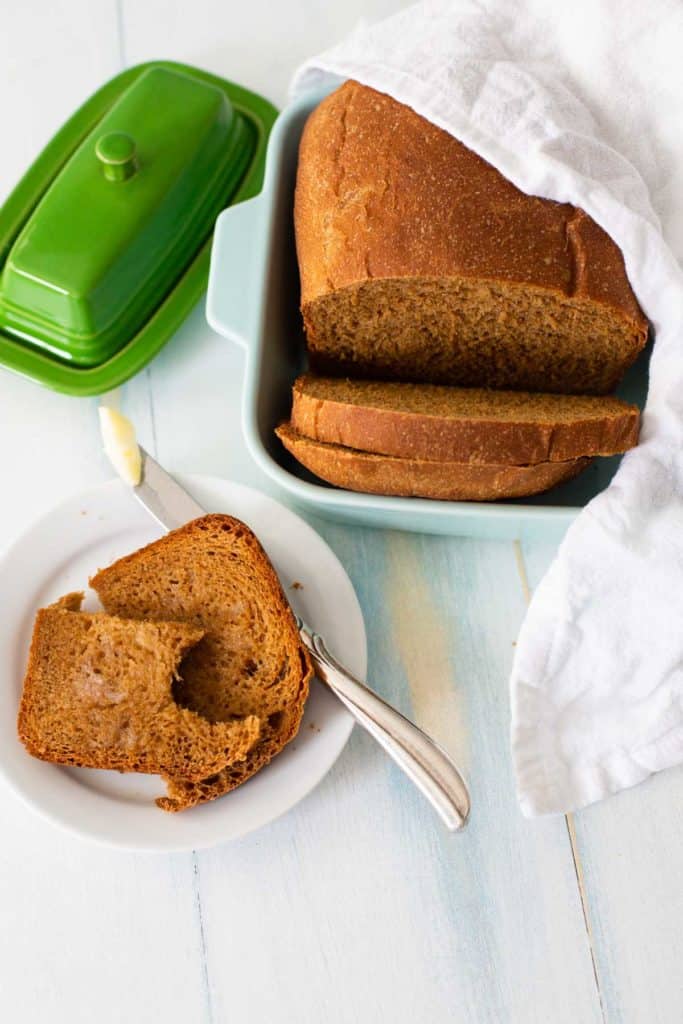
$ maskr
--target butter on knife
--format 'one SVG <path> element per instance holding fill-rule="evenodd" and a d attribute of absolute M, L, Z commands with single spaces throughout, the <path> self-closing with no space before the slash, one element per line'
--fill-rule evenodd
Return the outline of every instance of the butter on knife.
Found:
<path fill-rule="evenodd" d="M 131 421 L 117 410 L 107 406 L 99 406 L 100 426 L 105 452 L 116 471 L 126 484 L 132 487 L 136 486 L 140 483 L 142 469 L 141 454 L 136 438 L 135 430 Z"/>

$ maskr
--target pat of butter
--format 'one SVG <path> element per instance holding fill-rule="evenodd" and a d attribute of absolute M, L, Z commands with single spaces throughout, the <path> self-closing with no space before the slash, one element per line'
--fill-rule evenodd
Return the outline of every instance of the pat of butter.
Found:
<path fill-rule="evenodd" d="M 134 428 L 130 420 L 113 408 L 105 406 L 99 406 L 100 425 L 104 446 L 104 450 L 118 474 L 127 484 L 133 487 L 139 485 L 141 478 L 141 455 L 137 442 Z"/>

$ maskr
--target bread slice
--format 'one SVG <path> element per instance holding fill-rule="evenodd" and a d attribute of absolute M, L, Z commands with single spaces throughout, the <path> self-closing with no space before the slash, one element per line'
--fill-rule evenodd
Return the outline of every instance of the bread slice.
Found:
<path fill-rule="evenodd" d="M 639 408 L 612 397 L 572 396 L 389 382 L 380 382 L 318 377 L 310 374 L 299 377 L 293 385 L 292 428 L 299 434 L 318 441 L 401 458 L 435 460 L 476 464 L 529 465 L 544 462 L 563 462 L 582 457 L 620 453 L 638 444 Z"/>
<path fill-rule="evenodd" d="M 83 594 L 69 594 L 58 603 L 37 613 L 18 719 L 18 735 L 31 755 L 56 763 L 124 771 L 180 774 L 196 780 L 244 758 L 259 736 L 259 718 L 250 715 L 241 721 L 212 724 L 192 711 L 177 706 L 172 695 L 172 683 L 182 657 L 201 640 L 204 631 L 196 626 L 177 622 L 136 622 L 100 614 L 87 614 L 79 611 Z"/>
<path fill-rule="evenodd" d="M 582 394 L 609 394 L 646 342 L 648 325 L 627 280 L 622 254 L 610 237 L 581 209 L 522 193 L 495 169 L 460 142 L 395 99 L 350 80 L 323 100 L 308 118 L 300 145 L 295 200 L 295 231 L 301 282 L 301 304 L 312 369 L 325 374 Z"/>
<path fill-rule="evenodd" d="M 462 501 L 486 501 L 527 496 L 544 491 L 577 475 L 591 462 L 587 457 L 561 462 L 543 462 L 528 466 L 516 466 L 496 464 L 483 465 L 451 461 L 438 461 L 378 455 L 338 445 L 314 441 L 299 434 L 288 424 L 283 424 L 275 430 L 286 449 L 306 468 L 329 483 L 345 489 L 385 495 L 406 496 Z"/>
<path fill-rule="evenodd" d="M 90 581 L 107 611 L 134 619 L 183 621 L 204 632 L 204 638 L 186 657 L 174 692 L 179 703 L 215 722 L 228 721 L 234 717 L 256 715 L 261 721 L 261 735 L 244 760 L 198 782 L 181 773 L 169 773 L 168 797 L 156 802 L 165 810 L 177 811 L 220 796 L 239 785 L 271 760 L 297 734 L 307 696 L 311 670 L 309 659 L 300 642 L 297 626 L 274 570 L 256 537 L 245 524 L 227 515 L 209 515 L 196 520 L 101 571 Z"/>

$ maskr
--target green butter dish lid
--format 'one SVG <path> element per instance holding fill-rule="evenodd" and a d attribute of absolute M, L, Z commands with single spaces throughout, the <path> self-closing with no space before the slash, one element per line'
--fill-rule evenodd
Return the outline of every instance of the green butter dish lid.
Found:
<path fill-rule="evenodd" d="M 52 141 L 0 211 L 0 362 L 58 389 L 86 395 L 110 389 L 139 369 L 177 328 L 206 285 L 210 239 L 214 221 L 223 207 L 257 193 L 262 181 L 265 142 L 276 113 L 266 101 L 229 82 L 187 66 L 158 62 L 125 71 L 91 98 Z"/>

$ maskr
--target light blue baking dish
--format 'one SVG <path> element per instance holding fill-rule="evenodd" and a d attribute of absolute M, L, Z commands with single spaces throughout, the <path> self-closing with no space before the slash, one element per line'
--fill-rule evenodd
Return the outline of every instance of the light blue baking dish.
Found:
<path fill-rule="evenodd" d="M 274 427 L 289 415 L 292 381 L 305 368 L 305 345 L 299 307 L 299 283 L 292 222 L 293 197 L 299 140 L 307 117 L 325 94 L 321 92 L 306 96 L 287 108 L 278 118 L 270 136 L 263 189 L 257 197 L 222 211 L 215 227 L 206 312 L 211 327 L 247 349 L 242 421 L 245 439 L 252 457 L 285 496 L 300 508 L 349 523 L 422 532 L 492 539 L 517 539 L 532 535 L 558 540 L 586 502 L 606 486 L 616 469 L 620 458 L 599 459 L 577 479 L 535 498 L 496 503 L 445 502 L 415 498 L 387 497 L 341 490 L 318 481 L 286 453 L 273 433 Z M 647 354 L 630 371 L 619 394 L 642 406 L 646 389 Z"/>

